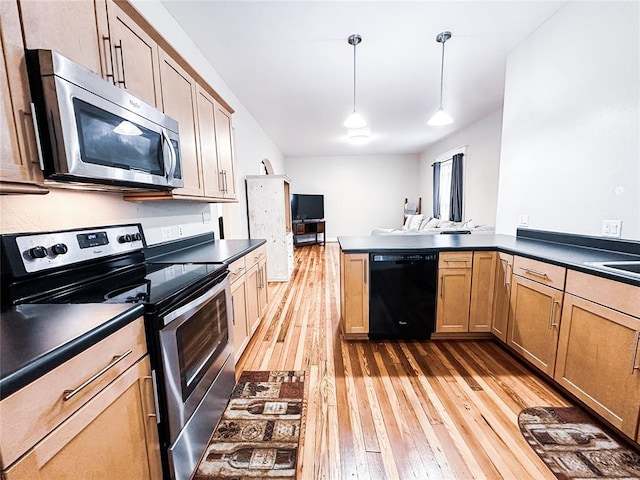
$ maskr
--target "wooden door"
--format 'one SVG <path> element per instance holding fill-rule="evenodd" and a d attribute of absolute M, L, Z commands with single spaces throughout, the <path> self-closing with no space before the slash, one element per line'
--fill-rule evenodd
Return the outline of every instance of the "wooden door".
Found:
<path fill-rule="evenodd" d="M 247 318 L 247 299 L 244 275 L 232 284 L 231 289 L 233 308 L 233 319 L 232 330 L 234 351 L 236 363 L 238 361 L 245 346 L 248 333 L 247 327 L 248 323 Z"/>
<path fill-rule="evenodd" d="M 18 8 L 15 0 L 2 0 L 0 4 L 0 46 L 3 54 L 0 58 L 0 95 L 2 111 L 0 117 L 0 193 L 47 193 L 48 190 L 37 185 L 42 183 L 42 173 L 39 166 L 30 107 L 30 95 L 24 58 L 24 45 L 22 39 Z"/>
<path fill-rule="evenodd" d="M 154 480 L 161 477 L 158 440 L 153 397 L 149 396 L 152 389 L 151 374 L 148 357 L 144 358 L 115 380 L 39 443 L 7 471 L 4 478 L 8 480 L 62 480 L 71 478 L 96 479 L 118 478 L 134 480 Z"/>
<path fill-rule="evenodd" d="M 203 188 L 205 197 L 218 198 L 224 198 L 224 193 L 222 188 L 224 178 L 219 169 L 215 125 L 217 103 L 207 92 L 196 84 L 197 99 L 198 127 Z"/>
<path fill-rule="evenodd" d="M 439 268 L 438 281 L 437 315 L 436 318 L 436 332 L 441 333 L 460 333 L 469 331 L 469 322 L 472 272 L 470 268 Z"/>
<path fill-rule="evenodd" d="M 562 307 L 563 292 L 553 288 L 517 275 L 512 275 L 513 289 L 511 296 L 511 315 L 509 322 L 508 344 L 528 361 L 548 375 L 553 377 L 554 371 L 557 345 L 561 311 Z"/>
<path fill-rule="evenodd" d="M 368 282 L 369 270 L 369 265 L 368 254 L 346 254 L 341 251 L 340 258 L 341 292 L 341 307 L 343 331 L 345 336 L 362 337 L 367 337 L 369 332 L 369 286 Z"/>
<path fill-rule="evenodd" d="M 233 140 L 233 136 L 231 114 L 219 104 L 217 104 L 215 119 L 215 125 L 217 152 L 219 171 L 222 176 L 222 188 L 226 199 L 236 199 L 235 174 Z"/>
<path fill-rule="evenodd" d="M 640 413 L 640 354 L 639 349 L 640 319 L 624 314 L 570 294 L 566 294 L 564 300 L 562 319 L 554 379 L 630 438 L 634 439 Z"/>
<path fill-rule="evenodd" d="M 159 108 L 161 104 L 161 97 L 159 65 L 159 49 L 157 43 L 112 0 L 107 0 L 107 5 L 110 39 L 110 48 L 113 73 L 115 77 L 115 84 L 123 88 L 129 93 L 149 104 Z"/>
<path fill-rule="evenodd" d="M 492 333 L 503 342 L 507 343 L 507 333 L 510 305 L 511 283 L 511 277 L 513 269 L 513 256 L 499 252 L 497 256 L 494 290 L 494 308 L 492 318 Z"/>
<path fill-rule="evenodd" d="M 496 252 L 488 252 L 478 251 L 473 253 L 471 300 L 469 319 L 469 332 L 490 332 L 491 330 L 493 311 L 493 302 L 496 270 L 495 265 L 497 255 Z"/>
<path fill-rule="evenodd" d="M 67 1 L 20 0 L 20 9 L 24 35 L 25 47 L 29 49 L 49 49 L 61 54 L 66 57 L 100 75 L 104 73 L 101 54 L 103 38 L 99 38 L 97 26 L 100 21 L 104 21 L 104 1 Z"/>
<path fill-rule="evenodd" d="M 258 323 L 260 317 L 259 304 L 259 291 L 260 279 L 258 265 L 256 264 L 248 270 L 246 275 L 247 295 L 247 326 L 248 334 L 252 335 Z"/>
<path fill-rule="evenodd" d="M 160 55 L 160 70 L 163 110 L 168 115 L 178 121 L 180 137 L 180 150 L 182 161 L 182 173 L 185 187 L 174 190 L 174 194 L 203 197 L 204 193 L 199 153 L 196 123 L 196 90 L 194 80 L 169 56 L 161 50 Z"/>
<path fill-rule="evenodd" d="M 268 304 L 268 290 L 267 273 L 267 269 L 266 258 L 265 258 L 259 262 L 258 267 L 259 284 L 258 289 L 258 299 L 259 315 L 262 319 L 267 310 Z"/>

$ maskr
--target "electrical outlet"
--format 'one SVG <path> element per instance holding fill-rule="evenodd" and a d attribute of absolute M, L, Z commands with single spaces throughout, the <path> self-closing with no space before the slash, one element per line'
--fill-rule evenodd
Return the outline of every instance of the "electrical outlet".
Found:
<path fill-rule="evenodd" d="M 162 241 L 167 241 L 172 239 L 171 227 L 166 226 L 168 227 L 162 227 L 161 233 L 162 239 Z"/>
<path fill-rule="evenodd" d="M 211 212 L 202 212 L 202 224 L 211 223 L 212 219 Z"/>
<path fill-rule="evenodd" d="M 518 226 L 528 226 L 529 222 L 529 218 L 528 214 L 521 214 L 519 215 Z"/>
<path fill-rule="evenodd" d="M 178 237 L 183 237 L 185 233 L 184 230 L 184 226 L 182 225 L 178 225 Z"/>
<path fill-rule="evenodd" d="M 609 237 L 621 237 L 621 228 L 622 220 L 603 220 L 602 225 L 602 236 Z"/>

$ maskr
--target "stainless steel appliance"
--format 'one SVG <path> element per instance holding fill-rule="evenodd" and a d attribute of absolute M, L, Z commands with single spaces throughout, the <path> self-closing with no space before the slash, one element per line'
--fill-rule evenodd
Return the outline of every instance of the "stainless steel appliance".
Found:
<path fill-rule="evenodd" d="M 11 304 L 36 303 L 144 303 L 146 328 L 158 404 L 158 423 L 165 479 L 187 480 L 191 477 L 235 384 L 232 344 L 229 340 L 229 325 L 232 308 L 227 266 L 223 264 L 156 264 L 145 260 L 145 242 L 141 226 L 136 224 L 51 232 L 2 235 L 2 302 Z"/>
<path fill-rule="evenodd" d="M 429 339 L 435 328 L 438 257 L 438 253 L 419 254 L 387 252 L 383 253 L 370 253 L 369 339 L 411 339 L 416 340 Z"/>
<path fill-rule="evenodd" d="M 27 50 L 26 59 L 32 98 L 32 110 L 42 169 L 46 178 L 58 181 L 136 188 L 167 189 L 183 186 L 178 129 L 178 123 L 158 110 L 108 82 L 89 70 L 50 50 Z"/>

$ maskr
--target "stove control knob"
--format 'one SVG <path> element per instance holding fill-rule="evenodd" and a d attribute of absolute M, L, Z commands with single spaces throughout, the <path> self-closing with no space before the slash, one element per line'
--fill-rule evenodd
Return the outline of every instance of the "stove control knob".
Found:
<path fill-rule="evenodd" d="M 118 238 L 118 242 L 121 243 L 127 243 L 132 241 L 132 236 L 129 234 L 124 234 L 126 235 L 122 235 Z"/>
<path fill-rule="evenodd" d="M 50 249 L 51 252 L 56 255 L 62 255 L 67 253 L 68 251 L 68 247 L 63 243 L 60 243 L 53 245 Z"/>
<path fill-rule="evenodd" d="M 35 246 L 28 251 L 28 255 L 33 258 L 35 259 L 40 258 L 45 258 L 48 254 L 48 253 L 47 249 L 43 246 Z"/>
<path fill-rule="evenodd" d="M 142 239 L 142 237 L 140 233 L 136 233 L 132 235 L 133 240 L 136 241 L 141 241 Z"/>

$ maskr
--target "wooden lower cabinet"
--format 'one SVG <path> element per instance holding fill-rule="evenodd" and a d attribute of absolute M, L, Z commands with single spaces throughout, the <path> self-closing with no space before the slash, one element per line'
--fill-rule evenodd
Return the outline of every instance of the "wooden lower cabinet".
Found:
<path fill-rule="evenodd" d="M 471 298 L 469 318 L 469 332 L 490 332 L 492 327 L 492 320 L 494 304 L 493 304 L 496 270 L 495 265 L 497 256 L 497 252 L 483 251 L 477 251 L 473 253 L 473 259 L 471 293 Z"/>
<path fill-rule="evenodd" d="M 346 254 L 341 251 L 340 256 L 341 316 L 343 334 L 347 338 L 367 338 L 369 331 L 369 258 L 368 254 Z"/>
<path fill-rule="evenodd" d="M 554 373 L 558 337 L 563 297 L 564 292 L 517 275 L 512 275 L 513 289 L 511 293 L 511 314 L 509 320 L 508 345 L 533 365 L 548 375 L 552 377 Z"/>
<path fill-rule="evenodd" d="M 464 333 L 469 331 L 469 320 L 471 296 L 473 252 L 442 252 L 439 256 L 436 328 L 436 333 Z"/>
<path fill-rule="evenodd" d="M 267 266 L 266 255 L 258 264 L 258 277 L 259 281 L 258 286 L 258 310 L 260 318 L 263 318 L 267 310 L 268 304 L 268 293 L 267 270 Z"/>
<path fill-rule="evenodd" d="M 495 267 L 493 306 L 493 310 L 491 332 L 499 339 L 503 342 L 507 343 L 507 333 L 510 308 L 510 301 L 513 266 L 513 255 L 498 252 Z"/>
<path fill-rule="evenodd" d="M 124 478 L 134 480 L 154 480 L 161 477 L 158 437 L 153 396 L 153 386 L 148 356 L 145 356 L 94 397 L 37 444 L 3 474 L 6 480 L 60 480 L 72 478 L 99 479 Z"/>
<path fill-rule="evenodd" d="M 244 275 L 241 278 L 233 282 L 231 286 L 231 291 L 233 307 L 232 332 L 235 360 L 237 361 L 246 346 L 248 340 L 247 315 L 246 311 L 247 299 L 245 281 Z"/>
<path fill-rule="evenodd" d="M 640 288 L 576 272 L 570 272 L 567 281 L 567 292 L 564 302 L 555 374 L 556 381 L 631 439 L 638 439 L 638 424 L 640 411 Z M 630 306 L 627 314 L 619 310 L 627 310 L 624 305 L 602 305 L 581 297 L 591 297 L 589 290 L 602 292 L 608 290 L 611 301 L 628 301 Z M 635 309 L 632 303 L 635 299 Z"/>

